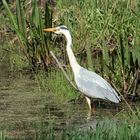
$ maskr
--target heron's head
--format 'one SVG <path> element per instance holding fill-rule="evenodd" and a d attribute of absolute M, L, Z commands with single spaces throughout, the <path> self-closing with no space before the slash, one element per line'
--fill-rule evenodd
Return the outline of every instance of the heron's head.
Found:
<path fill-rule="evenodd" d="M 71 46 L 72 42 L 71 34 L 70 33 L 66 26 L 62 25 L 60 26 L 59 26 L 55 28 L 49 28 L 43 29 L 43 31 L 48 32 L 52 32 L 58 34 L 62 34 L 66 37 L 67 43 L 67 45 Z"/>
<path fill-rule="evenodd" d="M 58 34 L 66 34 L 64 33 L 68 31 L 68 30 L 66 26 L 62 25 L 54 28 L 49 28 L 43 29 L 43 31 L 48 32 L 52 32 Z"/>

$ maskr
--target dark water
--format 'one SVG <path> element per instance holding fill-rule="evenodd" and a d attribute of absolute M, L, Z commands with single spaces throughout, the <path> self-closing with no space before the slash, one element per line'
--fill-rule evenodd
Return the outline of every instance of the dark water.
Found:
<path fill-rule="evenodd" d="M 37 82 L 35 80 L 31 79 L 29 75 L 27 75 L 15 72 L 10 72 L 9 67 L 7 63 L 1 63 L 0 66 L 0 131 L 6 135 L 6 136 L 16 138 L 24 136 L 33 136 L 37 133 L 43 130 L 43 132 L 48 133 L 51 127 L 56 133 L 66 129 L 71 128 L 76 126 L 80 130 L 86 130 L 92 127 L 94 129 L 96 128 L 96 124 L 98 120 L 103 119 L 107 116 L 112 117 L 117 113 L 116 109 L 112 109 L 108 108 L 109 109 L 98 107 L 96 113 L 91 114 L 85 101 L 78 101 L 72 102 L 67 100 L 61 99 L 61 97 L 54 96 L 51 92 L 42 90 L 37 86 Z"/>

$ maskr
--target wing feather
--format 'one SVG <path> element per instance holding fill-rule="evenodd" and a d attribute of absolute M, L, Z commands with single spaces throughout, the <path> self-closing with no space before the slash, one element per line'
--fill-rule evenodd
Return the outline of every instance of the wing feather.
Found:
<path fill-rule="evenodd" d="M 102 77 L 95 73 L 87 70 L 87 69 L 81 67 L 78 74 L 75 76 L 75 80 L 78 87 L 81 92 L 90 97 L 105 99 L 107 99 L 113 102 L 117 103 L 121 100 L 120 99 L 117 93 L 116 92 L 107 81 L 102 78 Z"/>

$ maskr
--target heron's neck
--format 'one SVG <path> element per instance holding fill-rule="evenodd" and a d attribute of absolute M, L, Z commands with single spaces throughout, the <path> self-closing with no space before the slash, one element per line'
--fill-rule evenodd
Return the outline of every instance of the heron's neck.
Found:
<path fill-rule="evenodd" d="M 70 34 L 69 32 L 66 36 L 67 41 L 67 45 L 66 48 L 68 56 L 70 63 L 71 66 L 74 73 L 74 74 L 78 72 L 79 70 L 79 64 L 77 62 L 71 47 L 72 47 L 72 39 Z"/>

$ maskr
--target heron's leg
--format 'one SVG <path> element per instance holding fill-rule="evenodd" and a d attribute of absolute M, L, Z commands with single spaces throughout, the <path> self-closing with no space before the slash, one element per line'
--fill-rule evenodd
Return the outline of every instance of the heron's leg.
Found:
<path fill-rule="evenodd" d="M 94 101 L 89 98 L 90 97 L 85 96 L 86 99 L 89 107 L 90 111 L 95 113 L 96 110 L 95 107 Z"/>
<path fill-rule="evenodd" d="M 91 107 L 91 99 L 89 97 L 85 96 L 86 99 L 90 110 L 90 112 L 92 108 Z"/>

